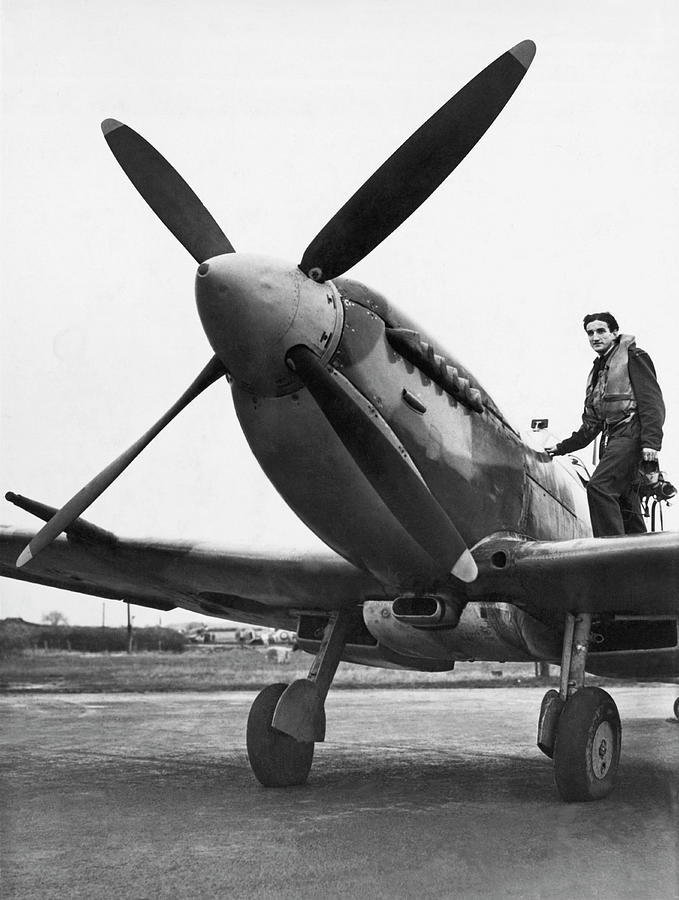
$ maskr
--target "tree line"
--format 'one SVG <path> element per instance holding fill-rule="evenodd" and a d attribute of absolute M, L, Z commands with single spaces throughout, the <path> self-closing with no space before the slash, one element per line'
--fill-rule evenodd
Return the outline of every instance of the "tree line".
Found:
<path fill-rule="evenodd" d="M 83 652 L 119 652 L 128 650 L 128 630 L 124 627 L 74 626 L 46 622 L 42 624 L 27 623 L 20 619 L 5 619 L 0 622 L 0 652 L 7 652 L 29 650 L 69 650 Z M 132 650 L 137 651 L 156 651 L 183 652 L 187 642 L 184 635 L 172 629 L 160 627 L 135 628 L 132 637 Z"/>

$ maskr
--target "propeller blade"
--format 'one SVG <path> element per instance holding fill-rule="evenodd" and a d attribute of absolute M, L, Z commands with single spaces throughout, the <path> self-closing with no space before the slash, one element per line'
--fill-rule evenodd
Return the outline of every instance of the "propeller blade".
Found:
<path fill-rule="evenodd" d="M 234 252 L 233 247 L 209 212 L 187 183 L 158 151 L 134 130 L 114 119 L 107 119 L 102 122 L 102 131 L 111 150 L 126 174 L 142 197 L 166 226 L 199 263 L 211 257 Z"/>
<path fill-rule="evenodd" d="M 529 39 L 516 45 L 492 63 L 464 87 L 423 125 L 376 171 L 323 228 L 306 249 L 299 268 L 316 281 L 325 281 L 341 275 L 372 251 L 416 210 L 459 164 L 480 139 L 501 111 L 523 78 L 535 55 L 535 44 Z"/>
<path fill-rule="evenodd" d="M 209 386 L 227 373 L 218 357 L 213 357 L 191 385 L 164 415 L 140 438 L 115 460 L 96 476 L 61 508 L 33 538 L 17 559 L 16 566 L 21 567 L 32 559 L 55 539 L 61 532 L 66 530 L 111 484 L 130 464 L 170 421 Z"/>
<path fill-rule="evenodd" d="M 406 530 L 435 560 L 463 581 L 473 581 L 477 574 L 476 565 L 462 537 L 436 500 L 417 471 L 404 457 L 402 450 L 387 436 L 387 430 L 376 417 L 363 410 L 337 375 L 333 375 L 309 348 L 299 345 L 288 351 L 287 361 L 308 389 L 328 421 L 358 466 L 371 483 L 385 504 Z"/>

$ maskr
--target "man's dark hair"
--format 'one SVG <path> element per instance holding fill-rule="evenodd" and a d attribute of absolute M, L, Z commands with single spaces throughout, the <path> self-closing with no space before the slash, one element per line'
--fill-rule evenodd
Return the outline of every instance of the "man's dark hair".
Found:
<path fill-rule="evenodd" d="M 599 312 L 597 313 L 592 313 L 585 316 L 583 320 L 583 328 L 586 330 L 588 324 L 593 321 L 597 320 L 604 321 L 608 326 L 610 331 L 618 331 L 619 327 L 618 323 L 614 316 L 609 312 Z"/>

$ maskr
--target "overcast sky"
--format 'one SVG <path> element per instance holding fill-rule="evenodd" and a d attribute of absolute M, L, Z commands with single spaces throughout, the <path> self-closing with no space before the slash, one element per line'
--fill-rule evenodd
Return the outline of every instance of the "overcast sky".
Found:
<path fill-rule="evenodd" d="M 548 417 L 556 437 L 568 435 L 579 423 L 584 383 L 592 356 L 580 324 L 584 313 L 609 308 L 655 362 L 670 412 L 662 467 L 679 480 L 679 354 L 674 334 L 679 263 L 679 5 L 674 2 L 573 2 L 456 0 L 305 2 L 115 0 L 1 0 L 2 20 L 2 475 L 0 487 L 59 506 L 149 426 L 179 395 L 212 355 L 196 314 L 193 293 L 195 263 L 136 194 L 106 146 L 98 123 L 111 116 L 137 129 L 171 161 L 214 215 L 238 251 L 267 253 L 296 263 L 315 233 L 401 142 L 478 71 L 518 41 L 532 37 L 538 48 L 534 64 L 498 121 L 456 172 L 399 230 L 350 272 L 400 305 L 474 371 L 516 427 L 527 430 L 531 417 Z M 85 515 L 118 535 L 206 539 L 229 546 L 320 547 L 280 499 L 246 448 L 226 387 L 214 386 L 175 421 Z M 44 612 L 58 608 L 75 624 L 101 622 L 102 601 L 2 579 L 0 615 L 39 620 Z M 36 520 L 2 500 L 2 523 L 34 528 Z M 124 605 L 108 601 L 107 624 L 123 624 Z M 138 609 L 137 623 L 158 623 L 158 614 Z M 180 610 L 161 620 L 193 618 Z"/>

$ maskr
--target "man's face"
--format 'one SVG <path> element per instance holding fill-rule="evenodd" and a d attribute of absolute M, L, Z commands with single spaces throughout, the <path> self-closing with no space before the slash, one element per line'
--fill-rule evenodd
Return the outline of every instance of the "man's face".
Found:
<path fill-rule="evenodd" d="M 607 323 L 600 320 L 593 320 L 587 324 L 586 331 L 591 346 L 595 352 L 601 356 L 605 354 L 610 348 L 618 336 L 618 330 L 610 331 Z"/>

